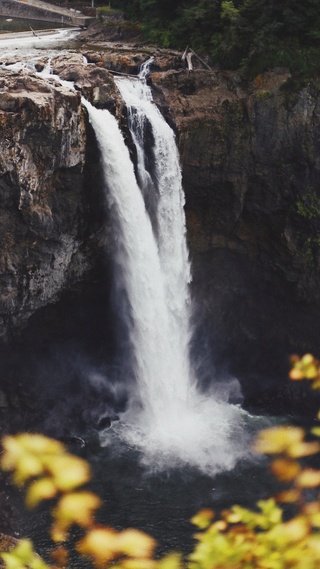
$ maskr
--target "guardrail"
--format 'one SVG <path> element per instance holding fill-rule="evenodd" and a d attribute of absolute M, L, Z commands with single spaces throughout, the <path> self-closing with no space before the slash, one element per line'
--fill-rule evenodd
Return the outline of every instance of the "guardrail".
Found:
<path fill-rule="evenodd" d="M 38 0 L 1 0 L 0 5 L 0 16 L 7 17 L 37 20 L 45 21 L 79 27 L 87 27 L 94 18 L 66 9 L 60 8 L 56 6 L 45 3 Z"/>

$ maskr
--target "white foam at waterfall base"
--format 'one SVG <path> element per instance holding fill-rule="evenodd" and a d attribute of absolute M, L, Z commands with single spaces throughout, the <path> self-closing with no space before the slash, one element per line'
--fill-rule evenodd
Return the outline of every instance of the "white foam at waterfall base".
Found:
<path fill-rule="evenodd" d="M 233 469 L 239 459 L 249 454 L 247 450 L 248 438 L 243 425 L 243 416 L 240 409 L 225 402 L 217 402 L 211 398 L 195 394 L 192 402 L 180 401 L 170 401 L 161 414 L 151 416 L 142 412 L 130 413 L 112 427 L 112 432 L 105 432 L 105 444 L 110 444 L 114 435 L 125 441 L 130 448 L 141 450 L 140 461 L 153 472 L 164 471 L 173 468 L 193 467 L 208 475 Z"/>
<path fill-rule="evenodd" d="M 126 292 L 129 306 L 130 338 L 134 353 L 133 373 L 135 382 L 128 409 L 112 427 L 102 435 L 102 444 L 109 445 L 117 441 L 139 451 L 142 462 L 153 470 L 162 470 L 187 464 L 209 474 L 233 468 L 237 460 L 246 453 L 245 432 L 243 425 L 243 413 L 239 408 L 199 392 L 188 356 L 190 299 L 188 293 L 189 265 L 185 243 L 181 176 L 175 153 L 169 164 L 170 173 L 166 168 L 162 176 L 157 167 L 155 183 L 160 197 L 158 207 L 162 219 L 158 219 L 159 230 L 157 235 L 153 230 L 125 143 L 115 118 L 106 110 L 98 110 L 84 100 L 100 148 L 105 181 L 106 197 L 113 222 L 114 242 L 116 261 L 119 270 L 117 276 Z M 165 165 L 163 138 L 168 136 L 168 129 L 160 123 L 161 165 Z M 169 154 L 172 150 L 172 136 L 169 143 Z"/>

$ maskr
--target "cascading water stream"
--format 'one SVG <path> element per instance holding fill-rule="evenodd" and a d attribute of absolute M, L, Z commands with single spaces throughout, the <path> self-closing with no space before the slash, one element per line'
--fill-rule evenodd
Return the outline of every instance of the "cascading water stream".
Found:
<path fill-rule="evenodd" d="M 91 120 L 101 149 L 105 178 L 108 188 L 108 200 L 114 216 L 121 221 L 116 230 L 119 232 L 117 242 L 118 249 L 117 254 L 130 304 L 132 324 L 131 340 L 135 349 L 136 365 L 136 374 L 139 381 L 142 377 L 144 388 L 148 390 L 152 384 L 158 393 L 155 401 L 149 396 L 149 412 L 161 401 L 164 379 L 170 370 L 167 359 L 167 352 L 170 348 L 170 339 L 167 335 L 163 340 L 163 331 L 169 328 L 169 315 L 165 300 L 162 272 L 157 251 L 157 245 L 152 230 L 150 220 L 146 214 L 142 195 L 136 181 L 132 163 L 116 120 L 110 113 L 96 109 L 84 102 L 89 111 Z"/>
<path fill-rule="evenodd" d="M 198 392 L 189 356 L 190 324 L 190 297 L 188 287 L 190 279 L 190 267 L 185 237 L 184 200 L 178 154 L 174 134 L 153 102 L 151 91 L 144 80 L 148 67 L 144 67 L 140 77 L 132 79 L 117 79 L 117 85 L 127 105 L 132 138 L 137 150 L 137 181 L 129 153 L 115 118 L 106 110 L 98 110 L 84 100 L 101 151 L 107 200 L 114 219 L 114 230 L 117 234 L 117 259 L 130 307 L 130 339 L 134 350 L 138 405 L 131 404 L 119 423 L 104 434 L 104 443 L 108 444 L 117 436 L 131 446 L 141 451 L 143 462 L 156 469 L 191 464 L 210 474 L 232 468 L 245 451 L 241 409 Z M 150 131 L 153 151 L 146 157 L 146 134 Z M 150 192 L 153 193 L 150 206 Z"/>
<path fill-rule="evenodd" d="M 167 312 L 168 329 L 162 329 L 162 336 L 168 337 L 169 344 L 166 348 L 166 377 L 162 377 L 159 382 L 165 410 L 172 398 L 186 402 L 193 397 L 194 385 L 193 376 L 189 360 L 189 349 L 190 335 L 189 326 L 190 296 L 188 286 L 191 279 L 191 275 L 185 236 L 184 199 L 178 153 L 173 132 L 164 119 L 152 100 L 152 93 L 145 80 L 152 58 L 143 66 L 139 77 L 135 80 L 124 78 L 116 78 L 116 83 L 127 106 L 129 127 L 137 150 L 137 165 L 139 185 L 146 202 L 150 204 L 149 209 L 150 218 L 153 223 L 153 230 L 161 272 L 163 286 L 164 304 L 161 308 L 162 313 Z M 145 408 L 154 398 L 154 394 L 150 393 L 155 383 L 148 377 L 139 376 L 140 396 Z M 148 142 L 145 137 L 149 129 L 152 142 L 152 151 L 149 157 L 149 170 L 146 162 L 146 151 Z M 154 360 L 152 366 L 158 368 L 159 364 Z M 152 326 L 157 327 L 157 321 Z"/>

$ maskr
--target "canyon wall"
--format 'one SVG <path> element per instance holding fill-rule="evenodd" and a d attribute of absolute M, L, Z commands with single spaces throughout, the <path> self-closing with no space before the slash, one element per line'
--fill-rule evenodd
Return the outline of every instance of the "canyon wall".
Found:
<path fill-rule="evenodd" d="M 1 128 L 0 149 L 0 193 L 1 197 L 0 220 L 1 243 L 0 318 L 0 338 L 5 339 L 21 328 L 38 309 L 56 301 L 64 290 L 80 281 L 95 266 L 97 253 L 105 238 L 102 234 L 103 218 L 102 194 L 97 189 L 94 168 L 99 159 L 97 149 L 89 141 L 91 132 L 81 104 L 81 89 L 91 100 L 98 96 L 101 104 L 107 106 L 112 92 L 116 91 L 107 71 L 94 66 L 84 70 L 79 77 L 74 69 L 72 57 L 63 63 L 58 57 L 55 64 L 63 76 L 63 68 L 68 67 L 68 78 L 74 82 L 78 90 L 72 91 L 54 79 L 50 80 L 25 70 L 1 70 L 0 120 Z M 76 62 L 83 61 L 82 55 L 75 55 Z M 39 70 L 45 66 L 39 61 Z M 115 105 L 116 95 L 111 101 Z"/>
<path fill-rule="evenodd" d="M 1 123 L 0 183 L 1 193 L 0 225 L 1 229 L 1 265 L 0 328 L 2 337 L 28 319 L 30 315 L 42 306 L 55 300 L 68 280 L 68 272 L 73 271 L 79 276 L 81 270 L 75 258 L 80 249 L 80 238 L 79 233 L 81 196 L 83 192 L 83 173 L 85 161 L 85 125 L 80 104 L 80 95 L 57 85 L 50 85 L 43 79 L 32 77 L 26 72 L 1 71 L 0 119 Z"/>
<path fill-rule="evenodd" d="M 298 84 L 285 70 L 263 74 L 247 84 L 235 72 L 174 71 L 153 74 L 151 79 L 163 110 L 176 127 L 184 178 L 188 235 L 193 262 L 195 298 L 204 327 L 199 326 L 199 339 L 204 342 L 209 330 L 215 362 L 229 362 L 229 370 L 242 377 L 249 395 L 262 374 L 266 377 L 264 398 L 268 403 L 278 389 L 279 363 L 286 378 L 289 355 L 295 350 L 319 352 L 320 247 L 320 193 L 319 186 L 320 164 L 320 92 L 317 80 Z M 287 389 L 293 389 L 288 381 Z"/>
<path fill-rule="evenodd" d="M 316 81 L 298 85 L 287 72 L 281 70 L 266 74 L 245 85 L 237 73 L 198 69 L 191 72 L 185 69 L 178 54 L 157 54 L 150 79 L 157 103 L 175 131 L 180 151 L 186 197 L 187 232 L 193 265 L 193 292 L 195 300 L 193 355 L 203 382 L 210 381 L 214 368 L 219 377 L 235 375 L 241 379 L 248 403 L 255 398 L 261 375 L 266 378 L 265 387 L 259 387 L 261 401 L 272 406 L 274 394 L 279 394 L 279 382 L 286 383 L 287 357 L 294 350 L 319 350 L 320 293 L 319 246 L 320 197 L 319 190 L 320 122 L 319 89 Z M 109 108 L 122 122 L 126 137 L 125 111 L 108 69 L 132 73 L 147 56 L 144 52 L 101 52 L 82 49 L 90 64 L 85 64 L 81 54 L 57 57 L 52 67 L 64 79 L 75 81 L 76 91 L 71 92 L 53 80 L 47 80 L 26 71 L 2 70 L 0 105 L 0 151 L 1 228 L 0 333 L 4 342 L 16 337 L 48 306 L 59 308 L 59 299 L 76 289 L 81 291 L 102 279 L 101 264 L 108 265 L 109 236 L 100 181 L 99 159 L 93 135 L 81 104 L 80 91 L 98 106 Z M 285 399 L 291 388 L 288 383 L 283 391 Z"/>

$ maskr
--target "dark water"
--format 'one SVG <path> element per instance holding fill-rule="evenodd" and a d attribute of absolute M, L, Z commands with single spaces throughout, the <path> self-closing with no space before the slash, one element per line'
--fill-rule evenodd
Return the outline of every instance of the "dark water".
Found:
<path fill-rule="evenodd" d="M 157 474 L 153 474 L 140 464 L 137 452 L 117 445 L 106 448 L 101 448 L 96 432 L 88 433 L 86 447 L 76 452 L 91 462 L 93 473 L 93 481 L 89 487 L 103 499 L 103 505 L 97 516 L 100 522 L 120 530 L 129 527 L 138 528 L 153 536 L 158 542 L 157 552 L 161 555 L 170 551 L 180 551 L 186 554 L 192 550 L 194 543 L 193 537 L 194 529 L 189 519 L 201 508 L 212 508 L 217 512 L 236 503 L 251 508 L 257 500 L 267 498 L 275 492 L 277 484 L 267 469 L 267 458 L 252 456 L 239 462 L 232 471 L 219 474 L 215 476 L 205 475 L 193 468 L 186 466 L 182 469 L 171 470 L 169 464 L 167 470 Z M 45 557 L 49 547 L 47 530 L 49 519 L 47 507 L 39 510 L 22 514 L 23 533 L 34 540 L 37 550 Z M 83 567 L 87 564 L 83 559 L 75 558 L 72 562 L 72 566 Z"/>
<path fill-rule="evenodd" d="M 266 470 L 266 462 L 254 463 L 248 460 L 241 461 L 233 471 L 212 477 L 202 474 L 194 469 L 186 467 L 180 470 L 171 470 L 151 475 L 140 465 L 133 453 L 118 457 L 110 456 L 110 452 L 106 448 L 98 459 L 91 461 L 95 472 L 93 488 L 104 500 L 105 508 L 101 513 L 102 521 L 116 528 L 134 527 L 145 531 L 154 537 L 159 543 L 159 551 L 164 552 L 175 550 L 187 552 L 192 548 L 193 541 L 192 536 L 194 529 L 189 520 L 199 509 L 210 507 L 217 511 L 235 503 L 250 506 L 258 499 L 269 496 L 274 488 L 274 481 Z"/>

